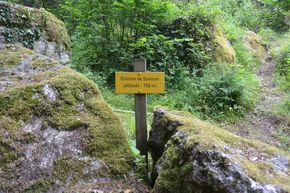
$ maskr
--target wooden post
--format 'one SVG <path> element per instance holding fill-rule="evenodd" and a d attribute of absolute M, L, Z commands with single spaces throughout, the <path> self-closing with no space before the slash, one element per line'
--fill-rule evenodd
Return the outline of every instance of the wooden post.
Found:
<path fill-rule="evenodd" d="M 139 150 L 141 155 L 146 155 L 147 157 L 147 98 L 146 94 L 135 94 L 135 115 L 136 135 L 136 146 L 138 150 Z M 133 66 L 134 64 L 134 71 L 137 72 L 146 72 L 146 61 L 145 59 L 141 59 L 139 60 L 135 60 Z"/>

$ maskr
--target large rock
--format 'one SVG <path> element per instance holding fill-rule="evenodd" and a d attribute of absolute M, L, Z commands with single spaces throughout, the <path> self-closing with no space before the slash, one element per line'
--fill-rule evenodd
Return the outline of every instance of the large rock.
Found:
<path fill-rule="evenodd" d="M 124 173 L 130 170 L 130 164 L 133 159 L 126 137 L 125 131 L 122 127 L 119 119 L 103 99 L 97 86 L 92 82 L 73 70 L 43 56 L 35 54 L 30 50 L 17 45 L 4 45 L 0 50 L 0 156 L 0 192 L 37 192 L 56 191 L 64 189 L 83 180 L 93 178 L 98 179 L 98 174 L 103 177 L 112 173 Z"/>
<path fill-rule="evenodd" d="M 236 54 L 235 51 L 231 45 L 229 41 L 221 30 L 216 24 L 212 23 L 210 23 L 208 28 L 207 29 L 208 33 L 211 38 L 213 46 L 212 53 L 213 60 L 218 63 L 231 63 L 235 62 L 236 58 Z"/>
<path fill-rule="evenodd" d="M 0 45 L 6 43 L 14 44 L 18 43 L 22 45 L 27 48 L 32 49 L 36 53 L 40 53 L 54 59 L 58 59 L 63 62 L 68 62 L 69 58 L 69 52 L 70 40 L 63 22 L 59 21 L 54 15 L 48 12 L 43 9 L 37 9 L 29 8 L 24 6 L 12 4 L 7 2 L 0 1 Z"/>
<path fill-rule="evenodd" d="M 109 106 L 104 100 L 98 88 L 94 83 L 73 70 L 60 64 L 68 50 L 67 35 L 62 23 L 49 13 L 43 10 L 32 9 L 21 6 L 0 2 L 0 134 L 0 193 L 9 192 L 57 192 L 81 190 L 89 192 L 93 186 L 95 191 L 116 191 L 136 179 L 127 175 L 132 169 L 133 156 L 127 142 L 127 137 L 119 118 L 114 114 Z M 126 180 L 115 179 L 119 174 L 126 175 Z M 47 51 L 41 50 L 41 44 L 45 44 Z M 3 44 L 7 41 L 14 44 Z M 37 36 L 32 35 L 37 32 Z"/>
<path fill-rule="evenodd" d="M 265 61 L 267 54 L 265 49 L 263 45 L 262 46 L 262 41 L 260 37 L 255 33 L 251 31 L 249 31 L 244 35 L 243 40 L 245 46 L 248 51 L 256 56 L 261 62 Z"/>
<path fill-rule="evenodd" d="M 249 192 L 254 193 L 280 193 L 290 191 L 289 163 L 290 159 L 289 153 L 284 152 L 273 147 L 263 143 L 242 138 L 229 132 L 202 121 L 189 114 L 182 112 L 170 111 L 160 108 L 154 111 L 154 118 L 149 140 L 149 146 L 154 163 L 154 168 L 152 174 L 153 179 L 156 179 L 153 191 L 155 193 L 191 193 L 195 192 L 202 193 L 244 193 Z"/>

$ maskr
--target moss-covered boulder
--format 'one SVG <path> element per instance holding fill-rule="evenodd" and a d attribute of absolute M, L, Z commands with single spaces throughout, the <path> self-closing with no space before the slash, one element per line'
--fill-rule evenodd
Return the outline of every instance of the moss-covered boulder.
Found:
<path fill-rule="evenodd" d="M 69 59 L 68 55 L 69 55 L 70 38 L 69 37 L 66 29 L 64 23 L 60 21 L 52 14 L 48 12 L 43 9 L 35 9 L 2 1 L 0 1 L 0 45 L 5 43 L 14 44 L 18 43 L 22 45 L 27 48 L 34 50 L 35 53 L 40 53 L 54 59 L 59 59 L 63 62 L 67 62 Z"/>
<path fill-rule="evenodd" d="M 282 193 L 290 191 L 289 165 L 290 161 L 290 154 L 269 145 L 256 141 L 249 140 L 238 136 L 200 120 L 187 113 L 168 110 L 160 108 L 154 111 L 154 118 L 149 140 L 149 147 L 153 157 L 154 165 L 152 176 L 155 182 L 153 193 L 174 193 L 178 192 L 187 193 L 197 192 L 202 193 L 235 193 L 239 192 L 272 193 Z"/>
<path fill-rule="evenodd" d="M 88 179 L 107 179 L 113 174 L 125 174 L 130 171 L 133 158 L 126 138 L 126 134 L 119 119 L 104 100 L 97 86 L 92 82 L 70 68 L 62 66 L 59 62 L 35 53 L 31 50 L 18 45 L 2 45 L 0 49 L 0 192 L 56 192 L 64 190 Z"/>
<path fill-rule="evenodd" d="M 105 165 L 106 170 L 120 173 L 128 171 L 132 157 L 126 138 L 125 132 L 121 126 L 120 121 L 103 99 L 99 90 L 95 84 L 67 67 L 62 66 L 57 62 L 39 55 L 35 55 L 32 51 L 20 46 L 6 45 L 0 49 L 1 64 L 0 75 L 0 145 L 0 165 L 1 169 L 0 176 L 0 191 L 15 192 L 21 190 L 38 191 L 42 192 L 52 187 L 66 186 L 83 179 L 88 178 L 92 175 L 100 174 Z"/>
<path fill-rule="evenodd" d="M 257 58 L 262 62 L 266 60 L 267 54 L 265 49 L 263 45 L 262 46 L 262 41 L 260 37 L 255 33 L 251 31 L 246 32 L 246 33 L 243 38 L 243 41 L 247 50 L 257 56 Z"/>
<path fill-rule="evenodd" d="M 213 42 L 213 46 L 212 55 L 214 61 L 218 63 L 230 63 L 235 62 L 236 56 L 235 50 L 233 48 L 230 43 L 221 30 L 216 24 L 212 23 L 210 23 L 208 28 L 207 29 L 208 32 Z"/>
<path fill-rule="evenodd" d="M 125 132 L 121 126 L 120 121 L 103 99 L 99 90 L 95 84 L 67 67 L 62 66 L 57 62 L 39 55 L 35 55 L 32 51 L 20 46 L 6 45 L 0 49 L 1 64 L 0 75 L 0 148 L 0 165 L 1 169 L 0 176 L 0 191 L 15 192 L 21 190 L 38 191 L 42 192 L 52 187 L 66 186 L 78 181 L 100 173 L 104 169 L 119 173 L 128 171 L 132 157 L 126 138 Z"/>

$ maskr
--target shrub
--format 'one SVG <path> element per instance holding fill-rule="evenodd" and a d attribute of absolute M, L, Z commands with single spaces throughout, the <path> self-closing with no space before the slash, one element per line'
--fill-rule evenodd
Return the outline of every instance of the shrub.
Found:
<path fill-rule="evenodd" d="M 259 87 L 259 83 L 257 79 L 250 73 L 246 70 L 241 67 L 237 66 L 233 66 L 231 67 L 227 67 L 223 70 L 219 69 L 209 69 L 205 75 L 200 81 L 201 83 L 201 92 L 199 96 L 199 102 L 197 105 L 201 110 L 205 114 L 209 116 L 213 116 L 218 119 L 227 117 L 227 118 L 231 119 L 231 118 L 243 116 L 246 111 L 254 107 L 255 102 L 255 98 Z"/>
<path fill-rule="evenodd" d="M 113 72 L 117 70 L 128 70 L 128 64 L 132 63 L 133 56 L 131 52 L 130 45 L 142 40 L 143 37 L 150 36 L 156 33 L 157 26 L 159 26 L 171 20 L 174 15 L 175 8 L 174 8 L 173 4 L 159 0 L 155 1 L 151 1 L 147 0 L 138 2 L 133 0 L 113 1 L 106 0 L 104 1 L 79 1 L 77 5 L 80 12 L 73 38 L 74 43 L 73 46 L 73 62 L 78 66 L 86 66 L 95 71 L 102 72 L 106 75 L 108 83 L 113 80 Z M 70 7 L 74 5 L 67 4 L 63 7 L 69 14 L 73 15 L 75 10 Z"/>
<path fill-rule="evenodd" d="M 162 26 L 158 28 L 156 34 L 139 38 L 137 41 L 130 44 L 131 53 L 137 58 L 147 58 L 148 70 L 153 71 L 164 71 L 166 75 L 167 89 L 179 89 L 184 86 L 188 78 L 192 76 L 201 75 L 204 68 L 211 60 L 209 51 L 213 45 L 210 45 L 209 41 L 209 37 L 206 31 L 206 27 L 210 22 L 208 17 L 195 12 L 193 15 L 189 16 L 180 17 L 168 24 Z"/>
<path fill-rule="evenodd" d="M 175 108 L 192 112 L 206 118 L 210 117 L 219 120 L 224 120 L 233 121 L 241 117 L 250 109 L 254 107 L 259 91 L 259 80 L 250 72 L 241 66 L 234 65 L 228 66 L 221 65 L 221 66 L 212 65 L 207 67 L 202 77 L 196 77 L 190 80 L 186 89 L 175 92 L 163 97 L 159 102 L 159 104 L 164 105 L 170 108 Z"/>

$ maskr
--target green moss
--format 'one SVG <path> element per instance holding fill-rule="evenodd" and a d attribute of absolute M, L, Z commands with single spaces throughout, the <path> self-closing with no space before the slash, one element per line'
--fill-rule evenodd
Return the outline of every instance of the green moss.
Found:
<path fill-rule="evenodd" d="M 53 41 L 64 45 L 66 49 L 70 50 L 70 39 L 64 24 L 63 22 L 59 20 L 52 14 L 48 12 L 47 13 L 47 17 L 46 28 L 45 28 L 48 35 L 50 41 Z"/>
<path fill-rule="evenodd" d="M 33 182 L 33 183 L 30 187 L 23 191 L 25 193 L 40 193 L 47 192 L 50 188 L 52 184 L 52 182 L 50 180 L 46 179 L 40 179 L 38 180 Z"/>
<path fill-rule="evenodd" d="M 166 153 L 168 159 L 165 159 L 162 165 L 162 171 L 159 175 L 156 181 L 154 186 L 153 193 L 167 193 L 169 189 L 171 193 L 172 192 L 180 192 L 182 187 L 186 187 L 183 184 L 185 183 L 184 179 L 186 175 L 190 172 L 191 168 L 190 163 L 187 163 L 187 160 L 184 160 L 185 164 L 180 167 L 180 157 L 182 156 L 182 152 L 173 144 L 169 143 L 168 146 Z M 172 174 L 178 174 L 178 178 L 177 176 Z"/>
<path fill-rule="evenodd" d="M 12 147 L 2 139 L 2 136 L 0 139 L 0 168 L 7 166 L 5 165 L 12 162 L 17 158 L 17 154 L 14 148 Z"/>
<path fill-rule="evenodd" d="M 39 137 L 34 133 L 28 132 L 27 133 L 23 133 L 21 137 L 21 141 L 27 143 L 32 143 L 38 141 Z"/>
<path fill-rule="evenodd" d="M 46 64 L 45 60 L 43 60 L 37 59 L 39 60 L 35 60 L 32 62 L 32 66 L 35 67 L 44 67 Z"/>
<path fill-rule="evenodd" d="M 31 50 L 22 48 L 18 46 L 14 46 L 14 49 L 4 48 L 5 49 L 0 49 L 0 66 L 5 66 L 12 67 L 20 63 L 21 62 L 23 57 L 28 57 L 26 56 L 32 55 L 32 51 Z"/>
<path fill-rule="evenodd" d="M 10 21 L 10 26 L 17 27 L 31 27 L 32 17 L 32 10 L 28 9 L 27 8 L 22 6 L 17 6 L 19 7 L 15 7 L 15 11 L 16 12 L 12 13 L 13 18 L 14 16 L 13 20 Z"/>
<path fill-rule="evenodd" d="M 0 2 L 1 8 L 0 7 L 0 12 L 3 17 L 2 22 L 8 29 L 1 33 L 4 36 L 7 43 L 14 43 L 19 42 L 23 43 L 24 46 L 28 48 L 33 48 L 33 45 L 34 41 L 39 39 L 40 35 L 42 32 L 42 27 L 37 25 L 34 25 L 33 20 L 33 11 L 23 6 L 15 6 L 12 4 L 5 2 Z"/>
<path fill-rule="evenodd" d="M 225 145 L 230 145 L 237 148 L 242 149 L 246 149 L 250 147 L 254 147 L 256 149 L 263 151 L 271 156 L 276 153 L 279 153 L 286 156 L 290 156 L 287 153 L 279 149 L 261 142 L 253 140 L 249 140 L 236 135 L 226 130 L 217 127 L 209 123 L 203 121 L 194 117 L 194 116 L 177 111 L 172 111 L 166 114 L 166 120 L 173 120 L 181 122 L 184 126 L 179 127 L 179 130 L 185 131 L 187 133 L 192 134 L 189 138 L 189 143 L 193 144 L 198 142 L 210 148 L 214 147 L 218 148 L 218 146 L 222 150 Z"/>
<path fill-rule="evenodd" d="M 58 180 L 64 184 L 68 181 L 67 180 L 71 177 L 70 181 L 74 181 L 74 180 L 79 179 L 82 174 L 82 171 L 85 165 L 85 163 L 79 161 L 67 156 L 63 156 L 63 157 L 57 160 L 56 161 L 54 164 L 54 173 L 52 178 Z M 72 183 L 74 182 L 70 182 Z"/>
<path fill-rule="evenodd" d="M 25 123 L 31 121 L 31 116 L 41 117 L 43 130 L 50 126 L 60 130 L 71 130 L 83 128 L 86 134 L 83 138 L 84 146 L 84 154 L 95 158 L 104 162 L 112 174 L 127 173 L 131 168 L 133 157 L 128 144 L 126 134 L 119 119 L 113 112 L 103 99 L 99 90 L 95 84 L 76 72 L 67 67 L 63 67 L 58 70 L 41 72 L 32 75 L 27 84 L 18 84 L 18 74 L 13 75 L 11 79 L 13 86 L 7 87 L 5 91 L 0 93 L 0 132 L 1 136 L 8 135 L 7 139 L 1 139 L 1 144 L 6 144 L 0 149 L 2 155 L 1 166 L 5 166 L 11 162 L 15 161 L 21 149 L 15 149 L 13 145 L 15 141 L 26 143 L 33 143 L 39 140 L 38 136 L 30 132 L 24 132 L 19 128 Z M 78 180 L 82 173 L 83 163 L 68 157 L 64 157 L 56 161 L 53 177 L 63 183 L 74 175 Z M 41 71 L 57 66 L 61 66 L 56 62 L 46 61 L 33 56 L 32 61 L 28 61 L 27 68 L 32 70 Z M 13 65 L 25 60 L 21 54 L 26 52 L 20 49 L 15 51 L 14 47 L 8 47 L 3 54 L 0 49 L 0 54 L 7 55 L 11 55 L 15 54 Z M 36 182 L 28 191 L 37 190 L 44 190 L 47 186 L 51 186 L 54 180 Z M 50 100 L 44 93 L 44 86 L 47 85 L 56 92 L 56 96 L 55 100 Z M 2 62 L 7 64 L 7 60 Z"/>
<path fill-rule="evenodd" d="M 16 121 L 10 117 L 8 116 L 3 115 L 1 116 L 0 117 L 0 127 L 1 129 L 11 131 L 18 127 L 18 125 L 17 121 Z"/>
<path fill-rule="evenodd" d="M 109 106 L 103 101 L 99 90 L 95 84 L 69 69 L 63 69 L 59 76 L 57 76 L 48 81 L 58 92 L 59 96 L 62 100 L 55 103 L 59 108 L 53 112 L 49 122 L 60 128 L 69 129 L 82 126 L 88 127 L 90 135 L 86 147 L 86 152 L 90 155 L 99 158 L 103 158 L 107 162 L 111 162 L 112 170 L 121 171 L 126 171 L 127 168 L 122 168 L 129 164 L 126 162 L 132 160 L 132 156 L 129 150 L 129 147 L 126 140 L 126 136 L 125 132 L 121 126 L 121 123 L 118 117 L 111 111 Z M 77 106 L 80 102 L 81 100 L 86 110 L 81 113 L 77 113 Z"/>
<path fill-rule="evenodd" d="M 103 99 L 97 86 L 92 82 L 85 78 L 81 75 L 68 68 L 64 68 L 53 73 L 42 74 L 41 83 L 30 85 L 23 87 L 18 87 L 10 89 L 0 94 L 0 101 L 6 101 L 0 104 L 0 117 L 6 117 L 0 120 L 0 124 L 8 125 L 10 119 L 16 122 L 11 126 L 10 130 L 15 130 L 19 127 L 18 123 L 29 121 L 32 115 L 44 117 L 43 122 L 55 128 L 63 130 L 71 130 L 82 127 L 88 128 L 89 134 L 85 148 L 88 155 L 95 157 L 104 161 L 108 164 L 112 172 L 123 172 L 128 171 L 129 164 L 133 159 L 133 157 L 126 139 L 127 137 L 119 119 L 112 111 Z M 55 101 L 48 101 L 42 90 L 45 85 L 50 85 L 57 93 L 57 97 Z M 21 136 L 23 140 L 34 140 L 33 136 Z M 78 110 L 78 104 L 83 104 L 85 110 Z"/>
<path fill-rule="evenodd" d="M 50 71 L 45 71 L 47 72 L 42 72 L 32 75 L 32 79 L 37 83 L 40 83 L 55 76 L 54 72 Z"/>
<path fill-rule="evenodd" d="M 12 119 L 17 122 L 21 121 L 20 120 L 25 122 L 29 120 L 31 115 L 35 114 L 36 115 L 44 111 L 43 106 L 46 106 L 44 101 L 39 98 L 34 98 L 33 96 L 41 90 L 41 86 L 39 85 L 31 85 L 33 86 L 29 86 L 21 88 L 14 88 L 9 90 L 9 91 L 2 93 L 0 93 L 0 100 L 6 102 L 0 103 L 0 115 L 6 116 L 11 118 Z"/>
<path fill-rule="evenodd" d="M 97 86 L 92 82 L 75 72 L 66 68 L 61 71 L 60 75 L 55 77 L 48 81 L 58 91 L 59 97 L 63 100 L 56 106 L 60 106 L 59 111 L 54 111 L 50 120 L 61 128 L 66 128 L 66 129 L 83 126 L 88 127 L 90 136 L 85 148 L 88 154 L 95 157 L 104 159 L 111 166 L 113 171 L 123 172 L 127 170 L 128 162 L 130 162 L 133 158 L 126 140 L 127 137 L 125 132 L 118 117 L 111 111 L 109 106 L 104 101 Z M 85 110 L 81 113 L 77 113 L 77 106 L 81 100 L 85 108 Z"/>
<path fill-rule="evenodd" d="M 241 162 L 243 165 L 247 174 L 251 176 L 256 180 L 257 180 L 262 183 L 268 183 L 277 185 L 289 191 L 290 189 L 289 180 L 289 176 L 285 173 L 283 173 L 276 171 L 273 165 L 269 163 L 254 163 L 246 159 L 241 160 Z"/>
<path fill-rule="evenodd" d="M 18 150 L 19 147 L 14 145 L 13 142 L 15 141 L 27 143 L 31 143 L 37 140 L 39 138 L 33 133 L 27 133 L 20 131 L 17 129 L 20 125 L 20 122 L 11 118 L 10 116 L 0 115 L 0 167 L 1 169 L 6 167 L 6 165 L 10 163 L 15 161 L 18 157 L 19 149 Z"/>

